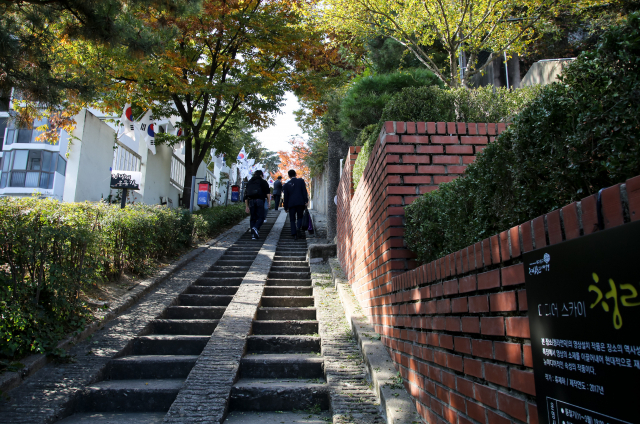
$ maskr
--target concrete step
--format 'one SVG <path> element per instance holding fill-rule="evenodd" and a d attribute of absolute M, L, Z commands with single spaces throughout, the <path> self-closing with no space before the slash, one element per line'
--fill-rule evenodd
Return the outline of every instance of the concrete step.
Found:
<path fill-rule="evenodd" d="M 263 296 L 261 302 L 261 307 L 310 307 L 314 306 L 314 298 L 309 296 Z"/>
<path fill-rule="evenodd" d="M 332 414 L 328 411 L 323 411 L 310 413 L 310 411 L 303 412 L 291 411 L 279 411 L 275 412 L 255 411 L 231 411 L 226 418 L 223 424 L 326 424 L 332 421 Z"/>
<path fill-rule="evenodd" d="M 289 247 L 302 248 L 306 249 L 308 245 L 307 245 L 306 241 L 293 241 L 295 240 L 286 241 L 280 240 L 277 245 L 277 247 L 281 248 L 285 247 Z"/>
<path fill-rule="evenodd" d="M 140 424 L 159 424 L 163 423 L 166 412 L 130 412 L 126 413 L 122 412 L 87 412 L 85 413 L 78 413 L 57 422 L 59 424 Z M 314 421 L 306 421 L 309 423 L 314 423 Z"/>
<path fill-rule="evenodd" d="M 270 278 L 266 280 L 266 286 L 311 286 L 313 280 L 309 279 L 272 279 Z"/>
<path fill-rule="evenodd" d="M 220 319 L 225 311 L 226 306 L 171 306 L 165 310 L 165 315 L 161 318 L 172 319 Z"/>
<path fill-rule="evenodd" d="M 310 409 L 319 406 L 321 410 L 329 410 L 329 393 L 327 385 L 323 383 L 319 383 L 314 380 L 307 381 L 298 379 L 243 379 L 237 381 L 231 390 L 230 409 L 238 411 L 286 411 Z"/>
<path fill-rule="evenodd" d="M 276 256 L 277 254 L 278 256 L 279 252 L 289 253 L 299 253 L 298 257 L 299 256 L 305 255 L 306 257 L 307 249 L 308 248 L 303 247 L 297 248 L 299 247 L 289 247 L 277 246 L 276 251 Z"/>
<path fill-rule="evenodd" d="M 242 283 L 243 277 L 234 277 L 230 278 L 216 277 L 199 277 L 194 283 L 194 285 L 203 286 L 238 286 Z"/>
<path fill-rule="evenodd" d="M 295 320 L 316 320 L 316 309 L 314 308 L 277 307 L 262 307 L 258 309 L 257 318 L 259 320 L 286 320 L 290 319 Z"/>
<path fill-rule="evenodd" d="M 252 335 L 247 337 L 247 353 L 319 353 L 321 352 L 321 338 L 317 336 L 291 335 Z"/>
<path fill-rule="evenodd" d="M 254 335 L 313 335 L 318 333 L 318 321 L 312 320 L 276 320 L 262 321 L 258 320 L 253 322 L 253 326 L 252 327 Z"/>
<path fill-rule="evenodd" d="M 157 319 L 151 322 L 151 334 L 158 334 L 191 335 L 204 335 L 209 336 L 212 334 L 219 322 L 219 319 Z"/>
<path fill-rule="evenodd" d="M 305 255 L 295 256 L 285 256 L 275 255 L 274 258 L 274 262 L 285 261 L 306 262 L 306 253 Z"/>
<path fill-rule="evenodd" d="M 169 409 L 184 381 L 183 379 L 158 379 L 154 380 L 121 380 L 103 381 L 87 387 L 80 402 L 79 408 L 81 412 L 94 411 L 142 412 L 153 411 L 161 412 Z"/>
<path fill-rule="evenodd" d="M 191 285 L 185 290 L 184 294 L 197 294 L 220 295 L 225 295 L 234 296 L 238 289 L 238 286 L 211 286 Z"/>
<path fill-rule="evenodd" d="M 251 265 L 243 266 L 226 266 L 214 265 L 209 268 L 209 271 L 220 272 L 245 272 L 245 273 L 249 270 L 250 266 Z"/>
<path fill-rule="evenodd" d="M 232 252 L 226 251 L 220 258 L 219 260 L 248 260 L 253 261 L 255 258 L 257 254 L 249 254 L 245 252 L 241 251 L 237 252 Z"/>
<path fill-rule="evenodd" d="M 251 266 L 253 262 L 253 260 L 238 260 L 222 259 L 222 258 L 217 261 L 216 261 L 215 265 L 222 266 Z"/>
<path fill-rule="evenodd" d="M 270 270 L 270 272 L 295 272 L 297 273 L 302 272 L 306 272 L 306 273 L 310 272 L 310 266 L 304 263 L 299 264 L 301 265 L 293 266 L 285 266 L 277 265 L 273 264 Z"/>
<path fill-rule="evenodd" d="M 316 378 L 320 379 L 324 377 L 324 360 L 321 356 L 311 353 L 300 354 L 292 353 L 275 353 L 271 354 L 253 354 L 244 356 L 241 361 L 240 372 L 240 378 L 307 378 L 311 379 Z"/>
<path fill-rule="evenodd" d="M 133 356 L 128 356 L 112 360 L 107 367 L 105 375 L 105 380 L 158 379 L 186 379 L 198 359 L 198 355 L 137 355 Z"/>
<path fill-rule="evenodd" d="M 259 250 L 261 248 L 264 241 L 263 239 L 259 239 L 257 240 L 251 240 L 244 242 L 238 242 L 233 245 L 232 249 L 244 248 L 253 250 L 255 249 Z"/>
<path fill-rule="evenodd" d="M 200 278 L 204 277 L 205 278 L 217 278 L 221 277 L 230 278 L 236 277 L 234 278 L 242 278 L 246 275 L 247 271 L 246 270 L 244 271 L 226 271 L 222 272 L 218 271 L 207 271 L 202 274 Z"/>
<path fill-rule="evenodd" d="M 252 247 L 244 246 L 238 246 L 234 245 L 230 247 L 225 251 L 225 255 L 228 254 L 239 253 L 237 254 L 248 255 L 257 254 L 261 248 L 261 246 L 257 246 L 257 245 Z"/>
<path fill-rule="evenodd" d="M 230 303 L 234 296 L 228 295 L 222 295 L 200 294 L 181 294 L 178 298 L 178 305 L 183 306 L 226 306 Z"/>
<path fill-rule="evenodd" d="M 268 278 L 280 279 L 307 279 L 311 278 L 310 272 L 274 272 L 270 271 L 268 275 Z"/>
<path fill-rule="evenodd" d="M 134 339 L 133 344 L 132 355 L 199 355 L 209 341 L 210 336 L 204 335 L 147 335 L 145 336 L 139 336 Z"/>
<path fill-rule="evenodd" d="M 285 287 L 269 286 L 264 288 L 264 296 L 313 296 L 313 288 L 309 286 L 306 287 L 302 286 L 293 286 Z"/>
<path fill-rule="evenodd" d="M 275 254 L 278 255 L 279 258 L 296 257 L 306 256 L 307 251 L 301 251 L 287 250 L 281 251 L 283 250 L 276 250 Z"/>
<path fill-rule="evenodd" d="M 305 261 L 298 261 L 278 260 L 274 260 L 272 264 L 272 267 L 302 267 L 304 266 L 309 267 L 308 263 Z"/>

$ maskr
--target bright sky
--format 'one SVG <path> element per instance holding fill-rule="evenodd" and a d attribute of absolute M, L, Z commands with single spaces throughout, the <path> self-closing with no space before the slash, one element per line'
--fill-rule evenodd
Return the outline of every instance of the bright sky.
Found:
<path fill-rule="evenodd" d="M 299 104 L 295 96 L 292 92 L 287 92 L 285 99 L 286 105 L 281 109 L 283 113 L 276 116 L 274 125 L 260 132 L 256 132 L 254 135 L 262 144 L 266 148 L 272 151 L 276 152 L 280 150 L 290 151 L 290 146 L 287 141 L 294 135 L 303 135 L 301 130 L 295 121 L 294 111 L 300 108 Z"/>

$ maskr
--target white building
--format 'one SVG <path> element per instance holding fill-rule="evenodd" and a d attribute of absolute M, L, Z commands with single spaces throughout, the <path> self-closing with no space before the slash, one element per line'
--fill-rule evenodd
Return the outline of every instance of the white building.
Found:
<path fill-rule="evenodd" d="M 94 110 L 83 110 L 75 117 L 77 125 L 71 136 L 63 130 L 56 145 L 35 141 L 39 133 L 35 128 L 45 122 L 35 122 L 32 129 L 15 129 L 9 119 L 10 102 L 0 96 L 0 134 L 2 138 L 2 152 L 0 180 L 0 196 L 29 196 L 36 195 L 53 198 L 67 202 L 98 201 L 111 198 L 113 202 L 120 191 L 110 188 L 111 171 L 137 171 L 143 173 L 139 191 L 130 192 L 128 202 L 141 202 L 147 204 L 167 204 L 172 207 L 178 207 L 181 203 L 184 180 L 184 155 L 181 147 L 156 146 L 156 155 L 152 154 L 144 141 L 140 143 L 126 136 L 116 139 L 115 124 L 104 122 L 113 116 L 105 116 Z M 219 168 L 210 173 L 203 162 L 196 175 L 198 181 L 206 179 L 213 184 L 211 193 L 216 193 L 219 188 Z M 159 132 L 174 131 L 171 123 L 167 120 L 157 122 Z"/>

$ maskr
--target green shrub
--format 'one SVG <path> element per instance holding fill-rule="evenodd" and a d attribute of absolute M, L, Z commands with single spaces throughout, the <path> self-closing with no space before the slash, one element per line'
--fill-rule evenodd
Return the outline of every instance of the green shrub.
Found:
<path fill-rule="evenodd" d="M 381 116 L 381 122 L 377 125 L 381 126 L 382 122 L 389 121 L 422 122 L 451 122 L 455 121 L 455 106 L 454 97 L 451 90 L 447 90 L 437 87 L 411 87 L 403 89 L 400 93 L 395 94 L 386 105 Z"/>
<path fill-rule="evenodd" d="M 377 139 L 379 133 L 378 129 L 379 129 L 378 125 L 374 124 L 366 127 L 363 130 L 359 135 L 357 144 L 362 146 L 355 163 L 352 171 L 353 185 L 354 189 L 356 189 L 367 165 L 369 157 Z"/>
<path fill-rule="evenodd" d="M 339 115 L 339 128 L 345 137 L 351 141 L 355 140 L 361 130 L 367 126 L 378 122 L 386 105 L 393 96 L 404 88 L 409 87 L 431 86 L 433 85 L 442 86 L 442 82 L 430 71 L 423 69 L 413 69 L 413 70 L 377 75 L 371 75 L 358 78 L 352 84 L 341 101 Z"/>
<path fill-rule="evenodd" d="M 381 121 L 436 122 L 510 122 L 516 114 L 534 98 L 539 94 L 541 88 L 537 86 L 511 90 L 505 88 L 483 87 L 475 89 L 458 88 L 450 89 L 443 89 L 434 86 L 430 87 L 409 87 L 394 95 L 385 107 L 381 116 Z"/>
<path fill-rule="evenodd" d="M 464 177 L 440 186 L 438 190 L 422 196 L 406 209 L 407 241 L 410 248 L 418 254 L 420 260 L 426 262 L 457 250 L 504 230 L 597 192 L 601 188 L 613 185 L 640 174 L 640 15 L 631 15 L 626 25 L 611 29 L 603 38 L 595 52 L 582 54 L 566 71 L 560 83 L 549 85 L 515 118 L 512 125 L 480 154 L 476 162 L 468 167 Z"/>
<path fill-rule="evenodd" d="M 202 216 L 206 224 L 208 237 L 212 237 L 228 227 L 237 223 L 247 216 L 245 212 L 245 205 L 241 203 L 225 206 L 215 207 L 198 211 L 196 214 Z"/>
<path fill-rule="evenodd" d="M 192 215 L 183 210 L 175 210 L 160 206 L 132 205 L 124 209 L 104 203 L 63 203 L 48 199 L 4 197 L 0 199 L 0 317 L 0 359 L 18 357 L 31 353 L 44 353 L 52 350 L 63 336 L 82 327 L 91 317 L 91 312 L 81 300 L 80 293 L 91 285 L 127 271 L 137 275 L 144 275 L 151 270 L 155 259 L 174 256 L 182 252 L 196 240 L 213 237 L 245 216 L 243 205 L 211 208 Z"/>

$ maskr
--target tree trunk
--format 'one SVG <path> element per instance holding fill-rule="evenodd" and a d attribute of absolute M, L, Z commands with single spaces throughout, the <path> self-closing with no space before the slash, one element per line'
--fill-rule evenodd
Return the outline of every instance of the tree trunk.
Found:
<path fill-rule="evenodd" d="M 458 87 L 459 85 L 458 68 L 457 64 L 457 60 L 455 52 L 455 50 L 451 50 L 451 53 L 449 54 L 450 62 L 451 87 Z"/>
<path fill-rule="evenodd" d="M 185 176 L 183 192 L 182 197 L 183 195 L 183 204 L 186 208 L 190 208 L 191 196 L 191 185 L 192 177 L 197 175 L 197 170 L 200 164 L 201 163 L 192 163 L 191 166 L 188 166 L 185 160 Z"/>

